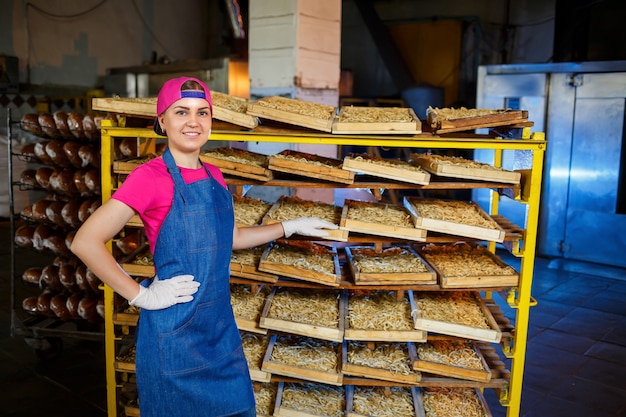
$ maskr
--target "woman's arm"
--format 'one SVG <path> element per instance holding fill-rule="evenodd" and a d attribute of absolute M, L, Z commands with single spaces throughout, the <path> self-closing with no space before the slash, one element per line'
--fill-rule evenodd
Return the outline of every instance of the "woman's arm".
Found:
<path fill-rule="evenodd" d="M 304 236 L 318 237 L 323 238 L 329 234 L 321 229 L 336 229 L 339 227 L 334 224 L 316 217 L 303 217 L 284 221 L 283 222 L 260 226 L 242 227 L 240 228 L 235 225 L 233 233 L 233 250 L 250 248 L 258 246 L 284 236 L 287 238 L 294 234 L 298 234 Z"/>
<path fill-rule="evenodd" d="M 115 291 L 128 300 L 132 300 L 140 291 L 138 283 L 121 268 L 105 245 L 110 240 L 121 230 L 135 213 L 131 207 L 117 200 L 111 199 L 96 210 L 78 230 L 72 242 L 71 249 L 95 275 Z"/>

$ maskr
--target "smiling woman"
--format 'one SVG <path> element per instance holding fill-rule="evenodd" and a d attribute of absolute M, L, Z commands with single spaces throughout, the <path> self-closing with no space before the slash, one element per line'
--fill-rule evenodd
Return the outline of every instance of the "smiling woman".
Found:
<path fill-rule="evenodd" d="M 183 77 L 166 81 L 157 98 L 157 119 L 154 125 L 155 132 L 167 136 L 167 148 L 161 157 L 154 158 L 136 167 L 106 203 L 90 216 L 77 233 L 72 243 L 72 250 L 98 277 L 132 305 L 141 308 L 136 337 L 136 376 L 142 417 L 169 416 L 255 416 L 255 401 L 247 363 L 230 301 L 230 260 L 233 249 L 252 248 L 291 234 L 324 237 L 328 234 L 320 228 L 337 229 L 336 225 L 317 218 L 299 218 L 268 225 L 239 227 L 235 223 L 233 198 L 218 167 L 199 160 L 200 150 L 210 136 L 212 123 L 212 98 L 208 86 L 199 79 Z M 104 244 L 118 234 L 136 213 L 144 224 L 157 275 L 139 283 L 123 271 Z M 173 398 L 185 399 L 176 403 Z"/>

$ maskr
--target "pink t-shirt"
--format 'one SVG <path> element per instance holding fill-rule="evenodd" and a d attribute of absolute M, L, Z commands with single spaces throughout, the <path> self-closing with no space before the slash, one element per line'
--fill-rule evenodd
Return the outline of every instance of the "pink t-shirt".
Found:
<path fill-rule="evenodd" d="M 157 157 L 135 168 L 111 197 L 128 205 L 138 213 L 144 225 L 146 236 L 150 244 L 151 251 L 153 251 L 160 228 L 171 207 L 174 194 L 174 183 L 162 158 Z M 208 177 L 204 169 L 191 169 L 179 167 L 184 181 L 188 184 Z M 226 188 L 226 184 L 222 173 L 215 165 L 205 164 L 213 178 Z"/>

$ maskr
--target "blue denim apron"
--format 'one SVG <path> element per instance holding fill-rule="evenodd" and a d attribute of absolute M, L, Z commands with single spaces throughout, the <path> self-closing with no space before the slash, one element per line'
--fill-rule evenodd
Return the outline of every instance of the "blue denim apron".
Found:
<path fill-rule="evenodd" d="M 213 417 L 239 413 L 255 407 L 253 388 L 230 301 L 229 269 L 234 221 L 232 195 L 210 175 L 207 179 L 185 184 L 168 148 L 162 156 L 175 183 L 173 204 L 159 232 L 154 252 L 154 261 L 159 280 L 183 274 L 192 274 L 201 284 L 192 302 L 178 304 L 163 310 L 141 311 L 137 332 L 136 371 L 141 417 L 163 416 L 172 417 L 208 416 Z"/>

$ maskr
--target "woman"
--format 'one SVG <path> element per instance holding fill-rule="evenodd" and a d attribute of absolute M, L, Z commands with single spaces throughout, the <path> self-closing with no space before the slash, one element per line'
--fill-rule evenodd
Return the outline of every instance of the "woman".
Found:
<path fill-rule="evenodd" d="M 199 79 L 182 77 L 166 81 L 158 95 L 155 132 L 168 137 L 168 146 L 162 157 L 156 158 L 135 169 L 108 201 L 89 217 L 76 234 L 71 249 L 104 283 L 141 310 L 136 338 L 136 373 L 142 417 L 163 416 L 255 416 L 255 404 L 252 386 L 230 302 L 229 266 L 232 249 L 250 248 L 293 234 L 322 237 L 327 234 L 321 228 L 334 229 L 338 226 L 316 218 L 302 218 L 257 227 L 237 227 L 234 223 L 233 203 L 219 168 L 200 162 L 199 152 L 210 136 L 212 121 L 212 103 L 209 88 Z M 105 246 L 126 224 L 136 212 L 141 217 L 154 258 L 156 276 L 139 284 L 121 269 Z"/>

